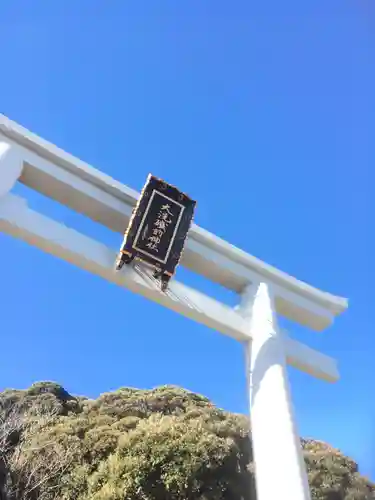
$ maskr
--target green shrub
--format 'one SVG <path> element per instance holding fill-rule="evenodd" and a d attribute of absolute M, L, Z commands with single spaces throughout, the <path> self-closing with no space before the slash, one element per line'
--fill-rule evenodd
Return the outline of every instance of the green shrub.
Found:
<path fill-rule="evenodd" d="M 165 386 L 151 390 L 124 388 L 102 395 L 96 400 L 72 396 L 60 386 L 51 381 L 34 384 L 26 391 L 8 390 L 0 394 L 0 421 L 8 433 L 2 443 L 8 443 L 0 452 L 0 493 L 7 494 L 7 500 L 255 500 L 252 454 L 249 436 L 249 423 L 246 417 L 225 412 L 217 408 L 206 398 L 177 387 Z M 357 464 L 326 444 L 312 440 L 302 440 L 313 500 L 375 500 L 375 486 L 359 474 Z"/>

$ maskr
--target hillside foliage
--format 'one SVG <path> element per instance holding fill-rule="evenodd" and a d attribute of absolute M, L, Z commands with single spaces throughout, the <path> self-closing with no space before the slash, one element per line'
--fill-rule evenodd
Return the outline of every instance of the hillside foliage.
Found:
<path fill-rule="evenodd" d="M 176 387 L 166 386 L 150 390 L 122 388 L 114 392 L 103 394 L 96 400 L 72 396 L 59 385 L 51 382 L 40 382 L 25 390 L 7 390 L 0 394 L 0 500 L 255 500 L 254 478 L 248 419 L 243 416 L 232 414 L 216 408 L 207 398 Z M 359 474 L 357 464 L 336 450 L 323 443 L 311 440 L 302 440 L 313 500 L 375 500 L 375 486 Z"/>

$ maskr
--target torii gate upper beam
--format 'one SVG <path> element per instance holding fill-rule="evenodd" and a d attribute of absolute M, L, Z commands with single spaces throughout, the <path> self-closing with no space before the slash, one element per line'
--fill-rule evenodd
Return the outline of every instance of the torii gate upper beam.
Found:
<path fill-rule="evenodd" d="M 106 226 L 111 229 L 122 234 L 127 225 L 132 210 L 140 194 L 136 192 L 32 133 L 0 114 L 0 133 L 7 142 L 15 147 L 22 158 L 23 165 L 19 180 L 26 185 Z M 181 264 L 195 272 L 236 292 L 241 293 L 252 283 L 263 281 L 271 282 L 275 298 L 276 311 L 281 315 L 315 330 L 322 330 L 331 324 L 334 317 L 347 309 L 347 300 L 324 292 L 286 274 L 237 248 L 194 224 L 189 233 L 189 237 Z"/>

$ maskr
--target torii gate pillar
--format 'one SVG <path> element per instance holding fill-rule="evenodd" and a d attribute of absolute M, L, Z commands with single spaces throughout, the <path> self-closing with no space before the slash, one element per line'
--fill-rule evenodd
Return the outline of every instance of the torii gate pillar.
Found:
<path fill-rule="evenodd" d="M 242 297 L 241 312 L 246 319 L 252 340 L 246 341 L 246 367 L 249 393 L 251 429 L 253 447 L 257 496 L 259 500 L 279 499 L 298 500 L 310 500 L 309 485 L 292 404 L 286 368 L 286 359 L 282 334 L 278 327 L 271 287 L 264 282 L 246 289 Z"/>

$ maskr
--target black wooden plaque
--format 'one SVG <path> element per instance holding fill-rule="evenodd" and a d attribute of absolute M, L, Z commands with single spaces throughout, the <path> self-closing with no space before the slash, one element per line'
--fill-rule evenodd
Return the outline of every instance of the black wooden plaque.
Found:
<path fill-rule="evenodd" d="M 187 235 L 193 218 L 196 202 L 175 187 L 150 174 L 143 189 L 139 200 L 134 210 L 124 237 L 121 253 L 136 257 L 158 268 L 169 275 L 173 275 L 181 257 Z"/>

